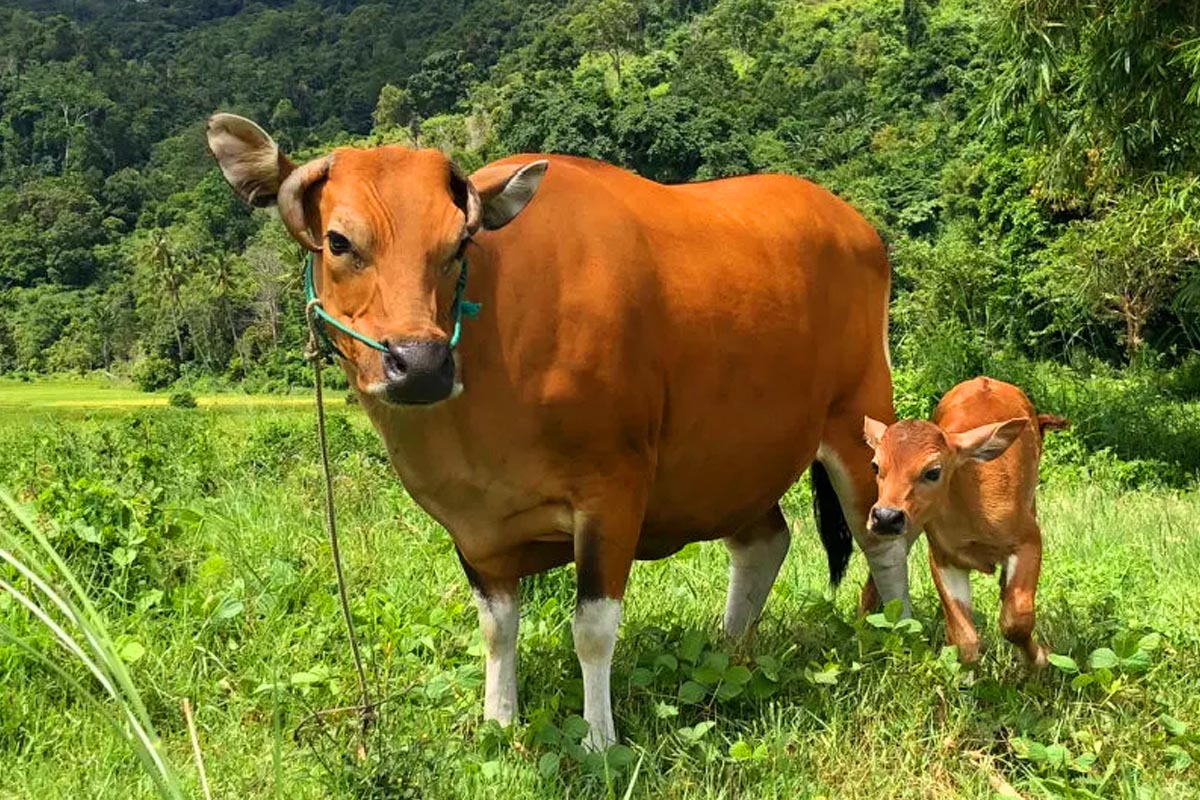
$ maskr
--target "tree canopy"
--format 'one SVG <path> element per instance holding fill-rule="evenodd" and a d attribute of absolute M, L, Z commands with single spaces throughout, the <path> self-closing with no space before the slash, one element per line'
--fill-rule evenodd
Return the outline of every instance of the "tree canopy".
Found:
<path fill-rule="evenodd" d="M 1200 5 L 1129 0 L 820 0 L 442 0 L 330 1 L 26 0 L 0 12 L 0 371 L 127 370 L 146 386 L 165 386 L 181 376 L 213 375 L 263 384 L 298 380 L 302 323 L 297 251 L 265 212 L 250 212 L 228 190 L 203 149 L 203 121 L 218 108 L 259 120 L 287 149 L 310 155 L 334 144 L 396 142 L 442 148 L 469 170 L 513 151 L 549 151 L 597 157 L 671 183 L 771 170 L 808 176 L 854 203 L 881 230 L 891 249 L 896 277 L 893 335 L 899 359 L 916 366 L 970 373 L 997 351 L 1038 358 L 1181 359 L 1200 333 L 1200 189 Z"/>

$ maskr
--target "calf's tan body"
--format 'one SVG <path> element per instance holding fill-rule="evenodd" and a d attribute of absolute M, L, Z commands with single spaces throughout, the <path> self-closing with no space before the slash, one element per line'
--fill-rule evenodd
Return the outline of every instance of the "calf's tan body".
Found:
<path fill-rule="evenodd" d="M 889 426 L 867 418 L 864 433 L 874 450 L 880 492 L 870 520 L 873 528 L 895 520 L 895 512 L 902 512 L 905 530 L 924 530 L 927 536 L 931 571 L 945 613 L 948 643 L 958 646 L 963 660 L 976 661 L 980 643 L 972 618 L 969 572 L 993 573 L 1000 564 L 1001 607 L 1000 626 L 1004 636 L 1018 646 L 1032 664 L 1045 664 L 1045 649 L 1034 640 L 1035 597 L 1042 559 L 1042 538 L 1036 515 L 1036 492 L 1044 429 L 1065 427 L 1064 419 L 1038 413 L 1019 387 L 982 376 L 953 387 L 939 402 L 930 421 L 901 421 Z"/>

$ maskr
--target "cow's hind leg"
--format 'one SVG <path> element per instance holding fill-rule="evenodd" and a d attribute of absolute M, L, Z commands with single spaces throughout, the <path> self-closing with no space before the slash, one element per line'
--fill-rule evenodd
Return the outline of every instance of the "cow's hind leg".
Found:
<path fill-rule="evenodd" d="M 485 689 L 484 718 L 508 726 L 515 720 L 518 706 L 516 665 L 517 641 L 519 622 L 519 582 L 515 580 L 495 580 L 484 577 L 469 566 L 459 555 L 472 587 L 478 610 L 480 628 L 485 650 Z"/>
<path fill-rule="evenodd" d="M 633 501 L 627 496 L 596 504 L 595 510 L 575 512 L 575 561 L 577 572 L 577 600 L 573 624 L 573 636 L 584 684 L 584 718 L 590 727 L 583 745 L 594 750 L 602 749 L 616 742 L 616 731 L 612 713 L 610 687 L 612 659 L 621 618 L 623 597 L 635 553 L 644 510 L 644 500 Z"/>
<path fill-rule="evenodd" d="M 863 417 L 872 412 L 867 411 L 841 415 L 827 424 L 817 458 L 827 471 L 851 534 L 866 557 L 871 575 L 860 596 L 860 612 L 872 610 L 866 605 L 900 599 L 905 617 L 911 614 L 908 584 L 907 558 L 909 549 L 920 531 L 913 531 L 901 536 L 881 536 L 867 531 L 866 524 L 869 511 L 877 496 L 876 480 L 870 465 L 874 455 L 862 438 Z M 814 479 L 814 491 L 819 490 Z"/>
<path fill-rule="evenodd" d="M 763 519 L 724 539 L 730 558 L 730 578 L 724 618 L 724 632 L 734 638 L 742 636 L 760 615 L 789 547 L 790 535 L 782 510 L 776 504 Z"/>
<path fill-rule="evenodd" d="M 1043 668 L 1047 662 L 1047 650 L 1035 641 L 1033 634 L 1035 622 L 1035 595 L 1040 573 L 1041 557 L 1041 538 L 1036 523 L 1032 523 L 1033 535 L 1025 537 L 1024 543 L 1006 561 L 1001 571 L 1001 604 L 1000 627 L 1004 637 L 1021 649 L 1028 663 Z"/>

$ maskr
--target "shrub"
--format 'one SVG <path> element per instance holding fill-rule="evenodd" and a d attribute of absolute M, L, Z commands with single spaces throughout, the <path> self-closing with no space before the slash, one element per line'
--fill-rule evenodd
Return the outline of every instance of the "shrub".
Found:
<path fill-rule="evenodd" d="M 195 396 L 189 391 L 184 390 L 175 392 L 170 395 L 168 403 L 171 407 L 178 408 L 197 408 L 197 402 Z"/>
<path fill-rule="evenodd" d="M 159 391 L 168 387 L 180 377 L 177 363 L 159 356 L 150 356 L 143 359 L 135 365 L 132 375 L 133 380 L 140 390 L 147 392 Z"/>

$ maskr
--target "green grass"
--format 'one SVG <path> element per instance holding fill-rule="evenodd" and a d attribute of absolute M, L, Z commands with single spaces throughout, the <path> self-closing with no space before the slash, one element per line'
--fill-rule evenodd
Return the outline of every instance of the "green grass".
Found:
<path fill-rule="evenodd" d="M 112 635 L 132 655 L 132 679 L 190 797 L 201 796 L 179 699 L 191 698 L 215 798 L 623 796 L 640 759 L 631 797 L 991 797 L 1002 780 L 1026 797 L 1195 797 L 1200 747 L 1200 541 L 1194 534 L 1200 498 L 1192 489 L 1126 489 L 1076 468 L 1052 470 L 1038 500 L 1047 542 L 1038 628 L 1056 652 L 1072 657 L 1092 683 L 1055 668 L 1030 676 L 998 633 L 996 581 L 976 576 L 977 617 L 986 650 L 973 674 L 941 656 L 942 622 L 920 544 L 910 566 L 919 633 L 896 629 L 884 618 L 857 621 L 852 607 L 865 570 L 860 556 L 832 604 L 825 594 L 824 562 L 800 486 L 789 495 L 786 508 L 798 523 L 792 549 L 755 638 L 736 648 L 717 634 L 728 564 L 720 543 L 692 545 L 672 559 L 635 567 L 614 668 L 613 703 L 625 750 L 611 754 L 609 768 L 575 749 L 582 691 L 571 645 L 572 572 L 564 569 L 526 582 L 519 658 L 522 723 L 506 733 L 481 722 L 482 667 L 474 607 L 447 535 L 414 506 L 388 472 L 380 446 L 358 409 L 337 408 L 331 423 L 338 497 L 355 612 L 379 696 L 388 697 L 363 760 L 357 756 L 353 719 L 297 729 L 312 710 L 354 703 L 355 681 L 340 622 L 321 518 L 320 482 L 308 409 L 271 406 L 96 410 L 50 406 L 63 389 L 2 383 L 0 404 L 23 394 L 25 414 L 0 414 L 1 481 L 61 524 L 52 539 L 95 599 Z M 154 797 L 135 755 L 93 708 L 17 649 L 0 644 L 0 797 Z M 0 596 L 0 622 L 36 641 L 37 625 L 15 602 Z M 78 389 L 81 403 L 102 391 Z M 715 681 L 742 686 L 736 697 Z"/>
<path fill-rule="evenodd" d="M 166 407 L 169 394 L 143 392 L 130 385 L 96 378 L 55 378 L 29 382 L 0 378 L 0 412 L 60 410 L 65 411 L 107 410 L 126 410 L 148 407 Z M 196 397 L 201 408 L 249 408 L 311 405 L 311 391 L 287 396 L 231 393 L 201 394 Z"/>

